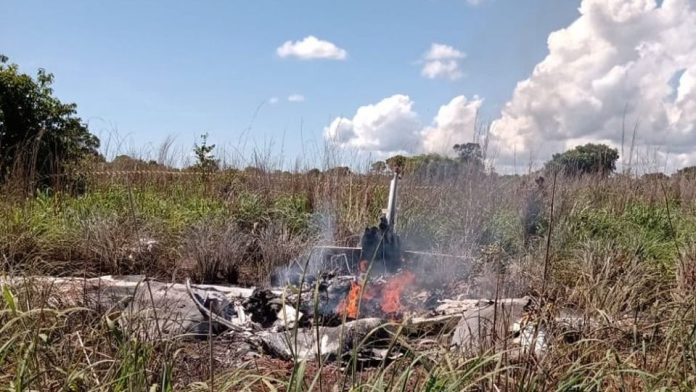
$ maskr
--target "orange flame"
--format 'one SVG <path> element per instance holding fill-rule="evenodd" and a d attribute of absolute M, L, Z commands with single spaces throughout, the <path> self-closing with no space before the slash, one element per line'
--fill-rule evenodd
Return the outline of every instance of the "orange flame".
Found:
<path fill-rule="evenodd" d="M 366 302 L 374 299 L 381 293 L 380 303 L 379 304 L 383 313 L 388 314 L 396 314 L 402 312 L 401 295 L 403 290 L 415 281 L 415 274 L 409 271 L 404 271 L 388 280 L 381 288 L 369 285 L 363 290 L 360 281 L 352 281 L 351 286 L 347 295 L 336 307 L 336 312 L 349 318 L 353 319 L 357 319 L 360 311 L 359 306 L 361 300 L 360 296 L 362 290 L 362 301 Z M 375 290 L 380 290 L 376 294 Z"/>
<path fill-rule="evenodd" d="M 401 300 L 401 294 L 404 288 L 414 282 L 416 275 L 409 271 L 403 271 L 402 273 L 394 277 L 388 281 L 383 288 L 382 293 L 382 297 L 381 308 L 384 313 L 395 313 L 400 312 L 402 308 L 400 298 Z"/>
<path fill-rule="evenodd" d="M 357 319 L 359 311 L 360 296 L 362 291 L 362 301 L 372 300 L 373 296 L 370 290 L 362 290 L 362 285 L 356 281 L 351 281 L 351 287 L 346 298 L 343 299 L 336 308 L 336 312 L 339 314 L 346 315 L 347 318 Z"/>

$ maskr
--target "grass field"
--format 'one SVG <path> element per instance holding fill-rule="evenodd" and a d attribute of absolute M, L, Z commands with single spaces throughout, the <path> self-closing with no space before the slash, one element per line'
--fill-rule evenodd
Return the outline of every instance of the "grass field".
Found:
<path fill-rule="evenodd" d="M 143 340 L 126 337 L 107 316 L 80 308 L 57 308 L 48 294 L 30 286 L 3 286 L 0 310 L 0 389 L 16 391 L 85 390 L 150 391 L 170 390 L 407 391 L 512 390 L 516 391 L 695 390 L 696 381 L 696 179 L 655 177 L 631 178 L 623 176 L 546 179 L 544 190 L 538 190 L 532 176 L 462 175 L 444 182 L 405 178 L 401 186 L 398 229 L 407 247 L 470 256 L 471 281 L 483 296 L 531 294 L 540 297 L 545 309 L 569 307 L 595 322 L 576 343 L 552 345 L 546 356 L 513 363 L 502 350 L 465 357 L 445 349 L 427 365 L 416 354 L 357 374 L 353 368 L 296 361 L 286 364 L 266 357 L 231 367 L 216 355 L 213 361 L 195 353 L 225 351 L 224 338 L 202 343 L 160 338 Z M 180 281 L 190 276 L 194 281 L 247 285 L 266 285 L 271 271 L 318 244 L 355 245 L 366 224 L 373 225 L 386 203 L 389 177 L 378 175 L 305 174 L 226 171 L 208 175 L 142 174 L 90 175 L 79 194 L 45 192 L 26 198 L 4 188 L 0 204 L 0 263 L 4 276 L 52 275 L 59 276 L 96 276 L 108 274 L 146 274 L 165 281 Z M 524 235 L 531 219 L 538 229 L 531 235 Z M 498 282 L 495 271 L 505 271 Z M 530 202 L 537 191 L 538 204 Z"/>

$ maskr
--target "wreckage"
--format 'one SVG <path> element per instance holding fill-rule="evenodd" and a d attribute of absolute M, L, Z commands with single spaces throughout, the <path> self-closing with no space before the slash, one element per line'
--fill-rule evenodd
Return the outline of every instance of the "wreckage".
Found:
<path fill-rule="evenodd" d="M 90 279 L 66 278 L 38 278 L 21 282 L 7 280 L 7 284 L 29 283 L 51 286 L 56 306 L 83 306 L 99 309 L 125 330 L 143 337 L 164 336 L 200 339 L 222 334 L 243 340 L 256 350 L 284 359 L 339 360 L 351 357 L 355 360 L 383 360 L 397 357 L 408 351 L 426 350 L 430 347 L 446 347 L 464 352 L 477 352 L 498 346 L 517 347 L 523 352 L 541 355 L 546 348 L 545 332 L 528 317 L 537 306 L 533 298 L 499 299 L 454 298 L 445 296 L 440 282 L 430 280 L 429 268 L 438 263 L 466 263 L 462 257 L 402 249 L 402 243 L 396 230 L 398 173 L 391 180 L 388 204 L 376 227 L 368 227 L 362 235 L 360 247 L 316 247 L 305 258 L 296 260 L 274 274 L 272 288 L 247 288 L 223 286 L 156 282 L 141 276 L 117 277 L 109 276 Z"/>

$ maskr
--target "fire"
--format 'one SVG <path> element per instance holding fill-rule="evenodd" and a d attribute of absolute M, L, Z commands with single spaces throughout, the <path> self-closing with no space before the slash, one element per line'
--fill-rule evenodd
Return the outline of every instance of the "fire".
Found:
<path fill-rule="evenodd" d="M 373 295 L 370 290 L 362 290 L 361 282 L 355 281 L 351 282 L 351 287 L 346 298 L 343 299 L 336 308 L 337 313 L 345 315 L 349 318 L 357 319 L 359 311 L 359 304 L 361 300 L 360 296 L 362 291 L 362 300 L 367 301 L 372 299 Z"/>
<path fill-rule="evenodd" d="M 376 286 L 370 283 L 364 290 L 360 281 L 353 281 L 346 297 L 340 302 L 336 308 L 337 313 L 352 319 L 357 319 L 360 310 L 359 303 L 366 304 L 376 299 L 379 299 L 379 307 L 384 314 L 397 314 L 402 311 L 401 296 L 403 289 L 415 282 L 415 275 L 409 271 L 404 271 L 390 279 L 382 285 Z M 361 291 L 362 293 L 362 303 L 361 300 Z"/>
<path fill-rule="evenodd" d="M 404 288 L 414 282 L 415 276 L 411 271 L 403 271 L 402 273 L 389 280 L 382 289 L 382 297 L 381 308 L 384 313 L 396 313 L 401 311 L 401 294 Z"/>

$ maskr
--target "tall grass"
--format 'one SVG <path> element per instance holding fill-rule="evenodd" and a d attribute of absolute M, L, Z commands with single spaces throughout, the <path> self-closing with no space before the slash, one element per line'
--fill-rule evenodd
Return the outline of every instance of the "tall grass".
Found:
<path fill-rule="evenodd" d="M 533 318 L 544 327 L 550 346 L 545 356 L 517 355 L 511 347 L 467 354 L 456 352 L 441 343 L 427 349 L 408 351 L 399 359 L 368 368 L 296 360 L 288 363 L 265 357 L 252 359 L 230 356 L 235 343 L 220 337 L 212 342 L 213 364 L 204 343 L 156 336 L 134 338 L 112 321 L 118 315 L 87 309 L 79 298 L 68 302 L 52 289 L 35 284 L 3 284 L 0 311 L 0 384 L 7 390 L 115 390 L 119 391 L 168 390 L 257 390 L 328 391 L 342 388 L 362 391 L 559 390 L 692 390 L 696 385 L 696 246 L 696 182 L 684 178 L 559 178 L 555 197 L 553 233 L 548 232 L 549 191 L 544 198 L 544 216 L 535 240 L 526 244 L 523 219 L 535 181 L 527 176 L 461 176 L 445 183 L 405 178 L 401 190 L 398 229 L 408 248 L 439 251 L 467 256 L 465 265 L 439 266 L 441 274 L 461 273 L 472 294 L 485 297 L 535 294 L 541 302 Z M 198 281 L 256 285 L 265 283 L 270 271 L 317 244 L 355 245 L 364 226 L 374 223 L 386 199 L 388 177 L 377 175 L 310 174 L 227 170 L 209 176 L 165 174 L 97 175 L 88 179 L 83 194 L 41 193 L 30 198 L 4 197 L 0 203 L 0 262 L 6 278 L 39 274 L 90 276 L 105 274 L 143 273 L 169 281 L 191 276 Z M 583 325 L 574 329 L 555 321 L 561 309 L 571 309 Z M 548 279 L 544 281 L 545 240 L 550 233 Z"/>

